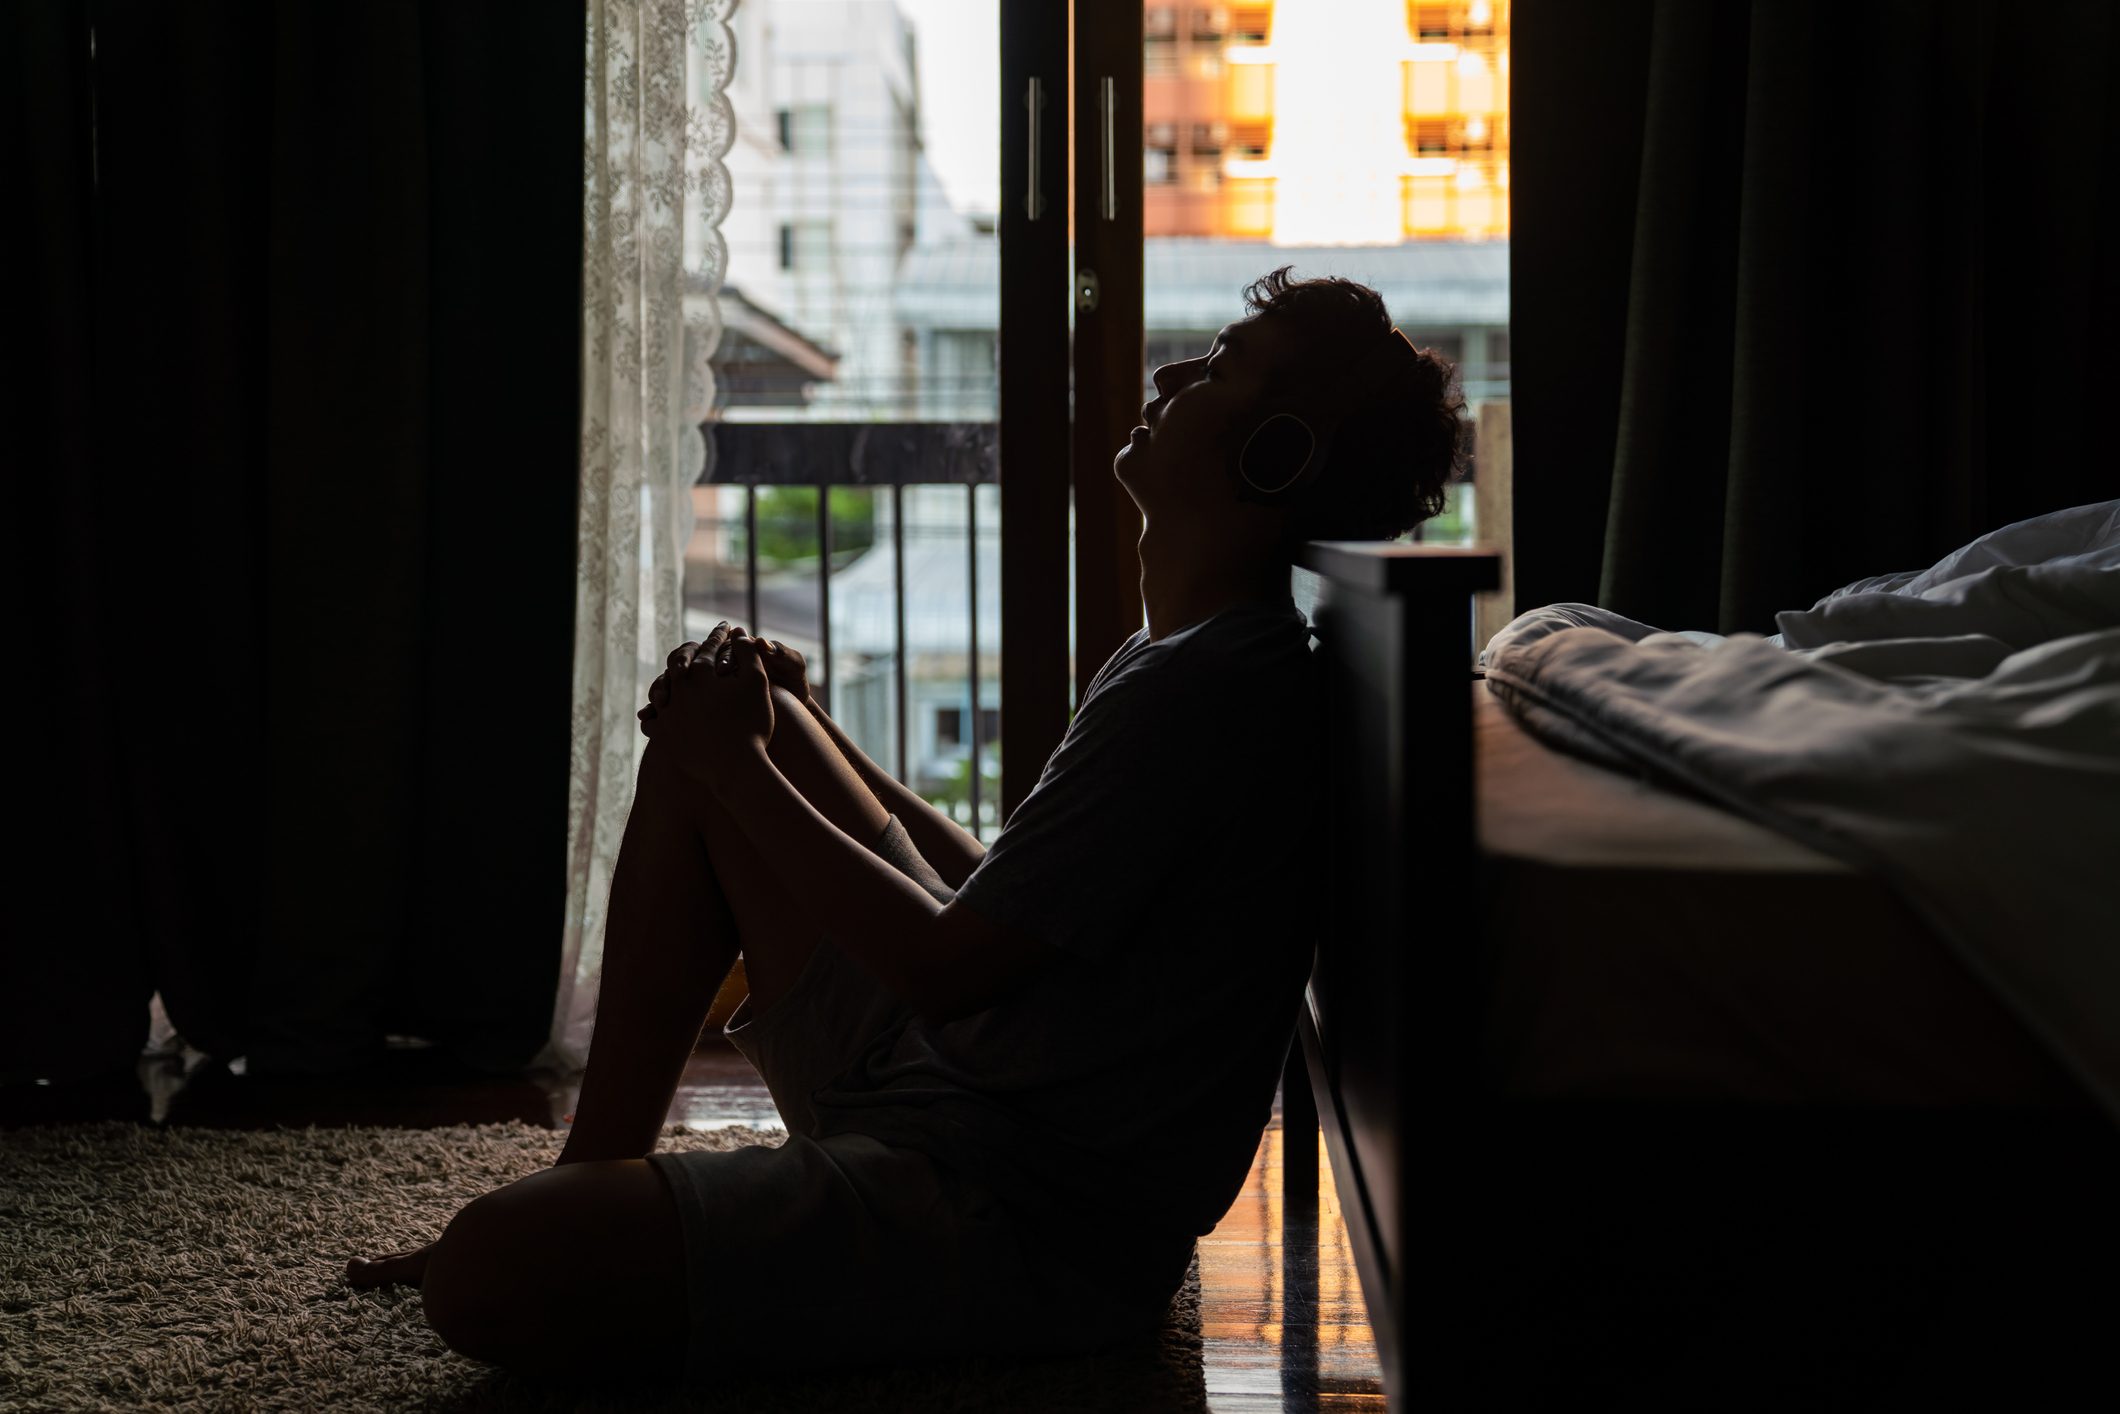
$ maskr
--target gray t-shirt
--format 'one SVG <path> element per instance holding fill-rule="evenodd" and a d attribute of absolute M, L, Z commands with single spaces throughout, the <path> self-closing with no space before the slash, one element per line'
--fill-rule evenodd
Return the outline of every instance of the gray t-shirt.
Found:
<path fill-rule="evenodd" d="M 1042 774 L 957 896 L 982 916 L 1054 946 L 1062 956 L 989 1011 L 943 1024 L 912 1017 L 881 1035 L 843 1076 L 814 1096 L 821 1126 L 916 1148 L 984 1183 L 1031 1237 L 1133 1267 L 1125 1274 L 1157 1286 L 1179 1278 L 1194 1237 L 1211 1231 L 1239 1192 L 1266 1122 L 1315 944 L 1315 843 L 1319 835 L 1317 678 L 1304 619 L 1292 605 L 1229 610 L 1154 643 L 1140 630 L 1100 669 Z"/>

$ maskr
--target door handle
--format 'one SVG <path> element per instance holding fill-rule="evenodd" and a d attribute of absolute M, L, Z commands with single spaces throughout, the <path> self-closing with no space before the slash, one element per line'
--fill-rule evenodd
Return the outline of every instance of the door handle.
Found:
<path fill-rule="evenodd" d="M 1115 149 L 1116 115 L 1115 83 L 1112 76 L 1104 76 L 1101 80 L 1100 98 L 1102 175 L 1100 202 L 1102 220 L 1111 221 L 1116 218 L 1116 154 Z"/>
<path fill-rule="evenodd" d="M 1028 116 L 1028 141 L 1027 184 L 1025 207 L 1027 219 L 1034 222 L 1042 217 L 1046 205 L 1040 178 L 1041 121 L 1046 99 L 1042 79 L 1033 76 L 1028 79 L 1025 100 Z"/>

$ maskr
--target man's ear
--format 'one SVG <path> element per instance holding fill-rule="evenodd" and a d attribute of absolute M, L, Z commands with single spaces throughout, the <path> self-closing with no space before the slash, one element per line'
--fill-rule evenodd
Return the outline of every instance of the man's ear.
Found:
<path fill-rule="evenodd" d="M 1253 430 L 1237 457 L 1239 478 L 1252 499 L 1272 499 L 1300 484 L 1318 450 L 1316 436 L 1309 424 L 1297 415 L 1283 412 L 1270 415 Z"/>

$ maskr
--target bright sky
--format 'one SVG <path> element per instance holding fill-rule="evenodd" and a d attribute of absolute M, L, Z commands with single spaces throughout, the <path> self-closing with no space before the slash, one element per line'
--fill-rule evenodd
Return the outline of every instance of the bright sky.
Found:
<path fill-rule="evenodd" d="M 914 31 L 927 154 L 955 205 L 968 213 L 992 214 L 998 210 L 999 0 L 897 0 Z"/>

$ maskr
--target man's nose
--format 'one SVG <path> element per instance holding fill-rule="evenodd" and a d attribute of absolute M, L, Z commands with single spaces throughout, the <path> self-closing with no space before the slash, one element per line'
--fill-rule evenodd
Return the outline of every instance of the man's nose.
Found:
<path fill-rule="evenodd" d="M 1152 384 L 1161 396 L 1167 397 L 1197 379 L 1205 361 L 1200 359 L 1165 364 L 1157 368 L 1152 376 Z"/>

